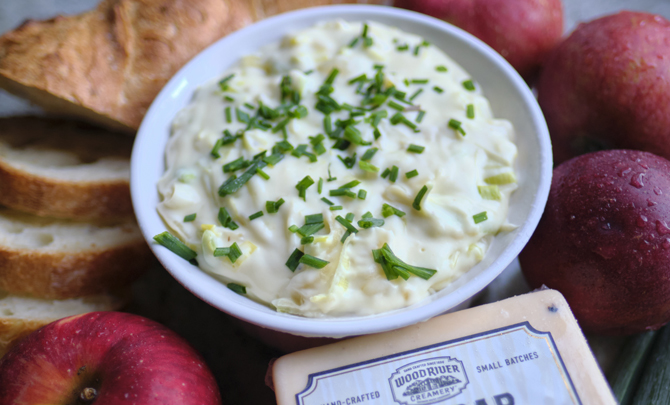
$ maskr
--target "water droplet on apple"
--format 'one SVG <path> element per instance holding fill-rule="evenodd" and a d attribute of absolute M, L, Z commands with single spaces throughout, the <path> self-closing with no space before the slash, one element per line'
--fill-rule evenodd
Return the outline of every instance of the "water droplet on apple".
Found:
<path fill-rule="evenodd" d="M 630 184 L 635 187 L 639 189 L 643 187 L 644 185 L 644 173 L 635 173 L 631 178 Z"/>
<path fill-rule="evenodd" d="M 647 203 L 648 207 L 654 206 L 658 204 L 657 203 L 649 199 L 648 198 Z"/>
<path fill-rule="evenodd" d="M 610 230 L 611 228 L 610 224 L 608 223 L 606 223 L 601 226 L 601 228 L 604 230 Z"/>
<path fill-rule="evenodd" d="M 619 177 L 623 177 L 625 176 L 633 170 L 629 167 L 625 167 L 627 168 L 623 169 L 618 173 Z"/>
<path fill-rule="evenodd" d="M 647 216 L 641 215 L 637 218 L 636 222 L 637 226 L 643 228 L 641 227 L 645 227 L 648 220 Z"/>
<path fill-rule="evenodd" d="M 664 221 L 658 220 L 656 222 L 656 229 L 659 235 L 663 235 L 670 234 L 670 228 Z"/>
<path fill-rule="evenodd" d="M 656 188 L 655 186 L 653 190 L 655 194 L 660 196 L 661 195 L 663 194 L 661 189 L 657 187 Z"/>

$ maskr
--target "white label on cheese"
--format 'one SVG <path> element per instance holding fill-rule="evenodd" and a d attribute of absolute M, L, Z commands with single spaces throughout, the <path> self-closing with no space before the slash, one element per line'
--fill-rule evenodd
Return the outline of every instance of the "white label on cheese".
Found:
<path fill-rule="evenodd" d="M 309 375 L 308 384 L 304 391 L 296 395 L 297 405 L 401 404 L 406 405 L 446 404 L 455 405 L 572 404 L 582 404 L 572 382 L 550 332 L 537 331 L 527 322 L 509 326 L 388 356 Z"/>

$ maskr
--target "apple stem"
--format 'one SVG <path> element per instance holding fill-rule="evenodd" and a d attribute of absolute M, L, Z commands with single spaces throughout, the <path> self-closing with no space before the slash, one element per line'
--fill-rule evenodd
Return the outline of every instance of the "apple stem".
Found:
<path fill-rule="evenodd" d="M 90 403 L 96 399 L 98 394 L 97 390 L 95 388 L 87 387 L 82 390 L 79 397 L 84 403 Z"/>

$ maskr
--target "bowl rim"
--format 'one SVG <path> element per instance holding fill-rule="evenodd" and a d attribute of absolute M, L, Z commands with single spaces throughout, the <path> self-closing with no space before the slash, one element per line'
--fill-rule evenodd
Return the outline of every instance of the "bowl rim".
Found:
<path fill-rule="evenodd" d="M 504 58 L 487 45 L 472 35 L 441 20 L 422 14 L 398 8 L 374 5 L 330 5 L 303 9 L 277 15 L 257 22 L 220 39 L 199 53 L 180 69 L 161 90 L 150 106 L 137 133 L 131 158 L 131 197 L 138 223 L 144 237 L 154 254 L 169 273 L 181 284 L 199 298 L 218 309 L 238 318 L 265 328 L 302 336 L 340 337 L 376 333 L 395 329 L 427 320 L 457 306 L 483 289 L 501 273 L 517 256 L 530 238 L 542 215 L 549 193 L 552 171 L 552 156 L 550 140 L 546 122 L 534 95 L 526 83 Z M 260 310 L 254 306 L 263 306 L 248 298 L 239 296 L 226 288 L 224 283 L 213 278 L 203 270 L 191 265 L 168 250 L 153 242 L 153 236 L 159 232 L 151 231 L 149 215 L 158 215 L 155 208 L 143 203 L 142 195 L 150 191 L 142 189 L 141 178 L 144 173 L 142 154 L 151 144 L 150 140 L 155 135 L 152 123 L 160 113 L 161 105 L 183 90 L 190 72 L 205 55 L 215 52 L 217 48 L 243 41 L 245 37 L 251 37 L 280 26 L 284 33 L 290 32 L 291 22 L 342 18 L 343 14 L 353 14 L 361 16 L 348 21 L 374 20 L 375 16 L 400 19 L 438 30 L 468 44 L 500 70 L 518 92 L 526 107 L 531 113 L 530 119 L 535 130 L 539 146 L 541 172 L 536 192 L 525 222 L 520 225 L 516 235 L 493 262 L 474 277 L 450 293 L 430 302 L 370 316 L 333 318 L 308 318 L 300 316 Z M 202 280 L 208 278 L 226 289 L 202 287 Z M 201 85 L 212 77 L 197 81 L 197 85 Z M 164 163 L 164 148 L 160 154 Z M 153 192 L 158 193 L 154 185 Z"/>

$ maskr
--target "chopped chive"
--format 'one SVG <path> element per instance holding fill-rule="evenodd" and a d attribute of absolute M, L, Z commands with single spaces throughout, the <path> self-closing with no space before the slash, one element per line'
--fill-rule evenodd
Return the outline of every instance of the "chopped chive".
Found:
<path fill-rule="evenodd" d="M 409 86 L 410 84 L 410 83 L 409 79 L 404 79 L 404 81 L 403 81 L 406 86 Z"/>
<path fill-rule="evenodd" d="M 434 86 L 433 89 L 436 93 L 440 94 L 444 92 L 444 91 L 441 87 L 437 86 Z"/>
<path fill-rule="evenodd" d="M 409 45 L 408 44 L 404 44 L 396 47 L 397 51 L 405 51 L 409 49 Z"/>
<path fill-rule="evenodd" d="M 402 113 L 398 112 L 390 120 L 392 125 L 396 125 L 401 123 L 408 127 L 416 132 L 418 131 L 417 128 L 416 124 L 408 120 Z"/>
<path fill-rule="evenodd" d="M 305 215 L 305 224 L 310 224 L 323 223 L 323 214 L 318 214 Z"/>
<path fill-rule="evenodd" d="M 275 144 L 275 148 L 277 148 L 277 152 L 282 153 L 291 152 L 294 148 L 292 144 L 285 140 L 281 140 L 283 141 L 280 141 Z"/>
<path fill-rule="evenodd" d="M 418 172 L 415 168 L 414 170 L 408 172 L 407 171 L 405 175 L 407 179 L 409 179 L 418 176 L 419 173 Z"/>
<path fill-rule="evenodd" d="M 484 186 L 478 186 L 478 191 L 480 195 L 483 199 L 489 200 L 500 201 L 502 198 L 502 194 L 500 193 L 499 186 L 495 185 L 488 185 Z"/>
<path fill-rule="evenodd" d="M 359 180 L 353 180 L 341 186 L 340 185 L 340 189 L 349 189 L 355 187 L 361 183 Z"/>
<path fill-rule="evenodd" d="M 299 228 L 294 224 L 295 225 L 291 225 L 288 229 L 290 232 L 295 233 L 297 232 Z"/>
<path fill-rule="evenodd" d="M 295 187 L 299 192 L 299 197 L 306 201 L 306 191 L 310 186 L 314 184 L 314 183 L 313 179 L 309 176 L 305 176 Z"/>
<path fill-rule="evenodd" d="M 339 73 L 339 69 L 335 68 L 333 68 L 328 76 L 325 81 L 326 84 L 331 85 L 333 84 L 336 77 Z"/>
<path fill-rule="evenodd" d="M 232 222 L 232 218 L 228 212 L 225 207 L 220 207 L 219 210 L 218 215 L 218 219 L 222 226 L 230 229 L 233 230 L 237 229 L 239 227 L 233 220 Z"/>
<path fill-rule="evenodd" d="M 257 168 L 256 171 L 256 173 L 266 180 L 269 180 L 270 178 L 270 176 L 260 168 Z"/>
<path fill-rule="evenodd" d="M 361 132 L 356 127 L 352 125 L 347 125 L 344 131 L 344 138 L 354 144 L 363 146 L 372 144 L 370 142 L 364 141 L 361 136 Z"/>
<path fill-rule="evenodd" d="M 354 220 L 355 216 L 355 214 L 350 212 L 345 215 L 345 219 L 350 222 L 352 222 Z"/>
<path fill-rule="evenodd" d="M 230 254 L 229 252 L 228 257 L 232 263 L 236 263 L 235 262 L 241 255 L 242 257 L 242 252 L 236 242 L 231 245 L 230 250 Z"/>
<path fill-rule="evenodd" d="M 353 192 L 347 189 L 337 189 L 333 190 L 330 190 L 329 193 L 330 196 L 346 196 L 352 198 L 356 198 L 356 193 Z"/>
<path fill-rule="evenodd" d="M 385 178 L 389 176 L 391 172 L 391 169 L 389 168 L 387 168 L 382 172 L 381 177 L 384 178 Z"/>
<path fill-rule="evenodd" d="M 317 188 L 318 194 L 321 194 L 323 187 L 323 178 L 320 177 L 318 182 L 317 184 Z"/>
<path fill-rule="evenodd" d="M 312 243 L 314 241 L 314 237 L 312 236 L 305 236 L 307 237 L 302 237 L 300 243 L 303 245 Z"/>
<path fill-rule="evenodd" d="M 334 204 L 333 202 L 325 197 L 322 197 L 321 200 L 327 204 L 331 206 L 335 205 Z"/>
<path fill-rule="evenodd" d="M 325 115 L 323 121 L 324 130 L 327 135 L 330 135 L 332 132 L 332 120 L 330 115 Z"/>
<path fill-rule="evenodd" d="M 329 207 L 330 211 L 335 211 L 344 209 L 343 208 L 343 206 L 339 205 L 335 206 L 335 205 Z"/>
<path fill-rule="evenodd" d="M 343 225 L 347 230 L 348 231 L 353 233 L 357 233 L 358 231 L 351 223 L 351 221 L 346 219 L 341 216 L 338 215 L 335 219 L 336 219 L 336 221 Z"/>
<path fill-rule="evenodd" d="M 469 91 L 473 91 L 475 90 L 475 86 L 472 80 L 465 80 L 467 81 L 463 81 L 462 84 L 465 89 Z"/>
<path fill-rule="evenodd" d="M 229 289 L 236 293 L 241 295 L 245 295 L 246 293 L 246 287 L 239 284 L 233 283 L 228 283 L 227 286 Z"/>
<path fill-rule="evenodd" d="M 447 67 L 446 67 L 442 65 L 438 65 L 440 66 L 436 66 L 436 71 L 441 72 L 446 72 L 448 71 Z"/>
<path fill-rule="evenodd" d="M 373 214 L 369 211 L 365 213 L 362 216 L 362 218 L 372 218 L 373 216 Z"/>
<path fill-rule="evenodd" d="M 193 259 L 197 256 L 197 253 L 182 242 L 177 238 L 168 232 L 166 231 L 154 236 L 153 239 L 158 243 L 165 247 L 171 251 L 184 259 L 189 261 Z"/>
<path fill-rule="evenodd" d="M 223 143 L 223 139 L 219 138 L 221 139 L 217 139 L 210 153 L 213 157 L 217 159 L 221 157 L 218 151 L 222 147 Z"/>
<path fill-rule="evenodd" d="M 418 145 L 414 144 L 410 144 L 407 150 L 409 152 L 420 154 L 424 152 L 425 147 L 423 146 Z"/>
<path fill-rule="evenodd" d="M 263 216 L 264 215 L 263 211 L 259 211 L 249 216 L 249 219 L 250 221 Z"/>
<path fill-rule="evenodd" d="M 364 23 L 362 32 L 361 36 L 363 37 L 367 37 L 368 29 L 368 24 Z"/>
<path fill-rule="evenodd" d="M 229 102 L 233 102 L 236 100 L 228 95 L 225 95 L 224 98 L 224 100 Z"/>
<path fill-rule="evenodd" d="M 347 238 L 351 235 L 351 233 L 350 231 L 346 231 L 343 235 L 341 239 L 340 240 L 341 243 L 344 243 Z"/>
<path fill-rule="evenodd" d="M 478 224 L 487 220 L 487 213 L 488 212 L 484 211 L 477 214 L 473 215 L 473 219 L 475 224 Z"/>
<path fill-rule="evenodd" d="M 424 89 L 420 88 L 410 96 L 409 100 L 412 101 L 419 95 L 424 91 L 422 90 Z"/>
<path fill-rule="evenodd" d="M 218 191 L 219 196 L 223 197 L 227 195 L 232 194 L 237 191 L 252 178 L 255 173 L 256 175 L 256 169 L 265 167 L 267 164 L 261 160 L 256 160 L 247 171 L 237 178 L 233 175 L 222 184 Z"/>
<path fill-rule="evenodd" d="M 223 172 L 226 173 L 233 172 L 247 167 L 252 163 L 248 161 L 246 161 L 243 157 L 239 157 L 239 158 L 233 161 L 228 163 L 223 166 Z"/>
<path fill-rule="evenodd" d="M 310 75 L 312 72 L 313 74 L 313 71 L 315 70 L 311 69 L 304 72 L 305 75 Z"/>
<path fill-rule="evenodd" d="M 327 182 L 331 182 L 337 180 L 337 178 L 336 177 L 332 177 L 330 170 L 330 165 L 329 163 L 328 170 L 328 178 L 326 180 Z"/>
<path fill-rule="evenodd" d="M 375 140 L 379 139 L 381 137 L 381 133 L 378 128 L 374 128 L 373 135 L 374 133 Z"/>
<path fill-rule="evenodd" d="M 414 120 L 418 123 L 421 123 L 426 112 L 422 110 L 420 110 L 417 115 L 416 119 Z"/>
<path fill-rule="evenodd" d="M 358 192 L 358 196 L 357 194 L 358 199 L 365 200 L 367 195 L 367 191 L 363 189 L 360 189 Z"/>
<path fill-rule="evenodd" d="M 388 106 L 396 110 L 400 111 L 404 111 L 405 107 L 391 100 L 391 101 L 388 102 Z"/>
<path fill-rule="evenodd" d="M 236 114 L 237 120 L 243 123 L 247 124 L 249 123 L 251 118 L 250 118 L 249 114 L 243 111 L 238 108 L 236 108 Z"/>
<path fill-rule="evenodd" d="M 351 48 L 355 47 L 355 46 L 357 43 L 359 39 L 359 37 L 354 38 L 349 44 L 348 47 Z"/>
<path fill-rule="evenodd" d="M 388 280 L 396 279 L 399 276 L 406 280 L 408 279 L 411 274 L 427 280 L 433 276 L 437 271 L 433 269 L 429 269 L 410 265 L 399 259 L 391 250 L 386 242 L 381 249 L 373 249 L 372 252 L 374 261 L 380 264 Z"/>
<path fill-rule="evenodd" d="M 398 208 L 393 207 L 388 204 L 384 203 L 382 207 L 382 214 L 385 218 L 392 215 L 395 215 L 399 217 L 404 217 L 402 216 L 407 215 L 403 211 L 396 209 Z"/>
<path fill-rule="evenodd" d="M 373 148 L 369 148 L 360 159 L 363 161 L 368 161 L 372 159 L 378 150 L 378 148 L 374 147 Z"/>
<path fill-rule="evenodd" d="M 369 218 L 365 218 L 358 221 L 359 228 L 360 227 L 366 229 L 373 227 L 379 227 L 383 226 L 385 222 L 384 221 L 383 219 Z"/>
<path fill-rule="evenodd" d="M 459 132 L 464 136 L 466 135 L 466 133 L 462 127 L 462 123 L 459 121 L 455 119 L 450 119 L 448 123 L 448 126 L 453 129 L 458 131 Z"/>
<path fill-rule="evenodd" d="M 475 117 L 475 112 L 474 105 L 472 104 L 468 104 L 466 107 L 466 114 L 467 118 L 472 119 L 476 118 Z"/>
<path fill-rule="evenodd" d="M 186 215 L 183 220 L 183 222 L 191 222 L 195 220 L 197 214 L 195 213 L 187 215 Z"/>
<path fill-rule="evenodd" d="M 413 84 L 426 84 L 430 81 L 427 79 L 411 79 L 410 83 L 411 82 Z"/>
<path fill-rule="evenodd" d="M 307 254 L 303 254 L 299 259 L 299 263 L 301 263 L 314 268 L 320 269 L 326 266 L 329 262 L 318 258 Z"/>
<path fill-rule="evenodd" d="M 255 106 L 252 105 L 248 103 L 244 103 L 243 105 L 248 108 L 252 110 L 255 110 Z"/>
<path fill-rule="evenodd" d="M 230 252 L 230 248 L 228 247 L 218 247 L 214 249 L 213 255 L 214 257 L 218 257 L 229 256 Z"/>
<path fill-rule="evenodd" d="M 391 171 L 389 178 L 389 179 L 391 182 L 395 182 L 397 179 L 399 171 L 399 168 L 395 165 L 393 165 Z"/>
<path fill-rule="evenodd" d="M 279 122 L 276 126 L 272 128 L 272 133 L 276 133 L 280 131 L 280 130 L 284 130 L 287 124 L 289 123 L 290 119 L 291 118 L 285 118 L 285 119 Z"/>
<path fill-rule="evenodd" d="M 299 228 L 298 227 L 297 233 L 301 235 L 302 236 L 308 236 L 313 234 L 324 228 L 325 226 L 323 222 L 319 222 L 321 223 L 306 224 Z"/>
<path fill-rule="evenodd" d="M 227 91 L 229 88 L 228 83 L 234 76 L 234 74 L 230 74 L 218 82 L 220 83 L 218 83 L 221 90 L 222 91 Z"/>
<path fill-rule="evenodd" d="M 266 201 L 266 210 L 268 213 L 269 214 L 275 213 L 277 212 L 275 208 L 275 202 L 273 201 Z"/>
<path fill-rule="evenodd" d="M 228 105 L 225 109 L 225 114 L 226 122 L 228 123 L 232 123 L 232 118 L 231 107 L 229 106 Z"/>
<path fill-rule="evenodd" d="M 420 211 L 421 209 L 421 201 L 424 197 L 428 190 L 428 186 L 424 185 L 416 196 L 412 204 L 413 208 L 416 210 Z"/>
<path fill-rule="evenodd" d="M 296 270 L 300 262 L 300 259 L 303 257 L 304 253 L 298 249 L 296 248 L 292 253 L 285 264 L 293 273 Z"/>
<path fill-rule="evenodd" d="M 381 110 L 375 112 L 370 115 L 371 121 L 371 126 L 375 127 L 376 128 L 379 124 L 381 120 L 382 119 L 388 116 L 388 112 L 385 110 Z"/>
<path fill-rule="evenodd" d="M 284 158 L 284 155 L 280 153 L 273 153 L 272 155 L 262 158 L 262 161 L 266 163 L 271 166 L 275 165 Z"/>
<path fill-rule="evenodd" d="M 488 184 L 500 185 L 504 185 L 514 183 L 518 182 L 517 181 L 514 173 L 509 172 L 505 173 L 502 173 L 492 176 L 485 178 L 484 181 Z"/>
<path fill-rule="evenodd" d="M 349 169 L 353 168 L 354 165 L 356 161 L 356 154 L 355 152 L 353 156 L 348 156 L 344 158 L 343 157 L 338 155 L 339 160 Z"/>
<path fill-rule="evenodd" d="M 362 74 L 348 81 L 348 84 L 351 85 L 357 82 L 363 82 L 367 81 L 367 77 L 366 74 Z"/>

